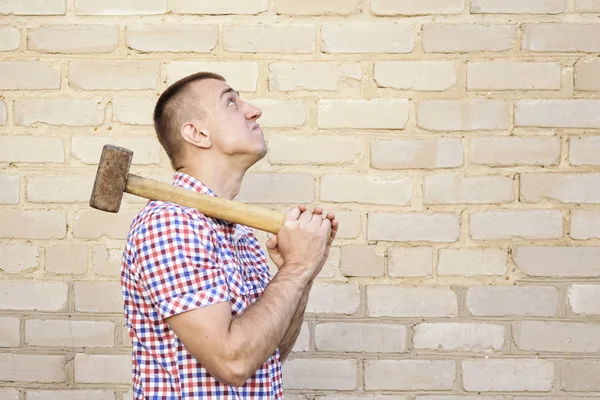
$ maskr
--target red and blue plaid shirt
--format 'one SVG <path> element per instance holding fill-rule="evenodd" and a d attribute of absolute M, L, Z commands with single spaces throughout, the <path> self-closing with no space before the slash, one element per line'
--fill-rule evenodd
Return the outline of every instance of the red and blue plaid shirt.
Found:
<path fill-rule="evenodd" d="M 131 225 L 123 256 L 121 278 L 126 320 L 132 343 L 133 396 L 138 399 L 283 399 L 283 386 L 280 355 L 278 349 L 241 388 L 229 386 L 214 378 L 186 348 L 164 319 L 176 314 L 222 302 L 230 302 L 232 316 L 239 315 L 261 296 L 271 278 L 266 258 L 252 230 L 243 226 L 207 217 L 195 209 L 165 202 L 151 201 L 138 213 Z M 174 185 L 216 197 L 210 189 L 191 176 L 178 172 L 174 176 Z"/>

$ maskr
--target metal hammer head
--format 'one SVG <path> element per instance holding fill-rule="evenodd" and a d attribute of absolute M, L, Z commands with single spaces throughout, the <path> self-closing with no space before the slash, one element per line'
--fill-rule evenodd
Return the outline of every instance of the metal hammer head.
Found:
<path fill-rule="evenodd" d="M 99 210 L 115 213 L 119 211 L 121 203 L 126 186 L 130 167 L 133 155 L 133 152 L 127 149 L 112 145 L 105 145 L 102 151 L 90 200 L 90 206 Z"/>

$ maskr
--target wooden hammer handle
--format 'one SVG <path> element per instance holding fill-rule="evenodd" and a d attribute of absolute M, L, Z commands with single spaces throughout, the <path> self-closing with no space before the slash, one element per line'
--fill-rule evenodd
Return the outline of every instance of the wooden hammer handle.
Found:
<path fill-rule="evenodd" d="M 243 203 L 207 195 L 132 174 L 128 174 L 125 192 L 152 200 L 171 202 L 196 209 L 208 216 L 230 222 L 237 223 L 274 234 L 278 233 L 284 222 L 284 214 L 259 207 L 248 205 Z"/>

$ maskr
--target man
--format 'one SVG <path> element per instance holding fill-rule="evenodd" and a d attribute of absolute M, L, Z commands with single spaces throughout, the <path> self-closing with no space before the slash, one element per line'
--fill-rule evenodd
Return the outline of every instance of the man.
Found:
<path fill-rule="evenodd" d="M 279 269 L 272 279 L 265 256 L 252 230 L 243 226 L 207 217 L 196 210 L 171 203 L 151 201 L 141 210 L 132 223 L 123 256 L 122 279 L 126 321 L 132 342 L 133 394 L 134 399 L 282 399 L 283 395 L 281 364 L 289 354 L 299 334 L 312 282 L 322 269 L 339 224 L 331 212 L 324 216 L 320 207 L 312 211 L 301 205 L 288 211 L 283 228 L 266 242 L 269 255 Z M 249 168 L 266 155 L 266 145 L 262 130 L 256 122 L 262 112 L 240 98 L 221 76 L 210 73 L 197 73 L 174 83 L 159 97 L 154 113 L 155 129 L 175 171 L 173 185 L 212 196 L 233 199 L 238 194 L 244 175 Z"/>

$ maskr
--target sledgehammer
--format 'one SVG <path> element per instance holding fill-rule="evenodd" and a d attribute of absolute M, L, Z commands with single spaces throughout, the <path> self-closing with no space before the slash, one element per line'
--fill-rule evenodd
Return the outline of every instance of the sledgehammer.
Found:
<path fill-rule="evenodd" d="M 103 211 L 114 213 L 118 213 L 124 192 L 152 200 L 170 202 L 189 207 L 195 208 L 207 216 L 244 225 L 274 234 L 278 233 L 284 222 L 284 214 L 259 207 L 203 194 L 132 174 L 129 173 L 133 152 L 124 148 L 108 144 L 103 147 L 89 204 L 93 208 Z"/>

